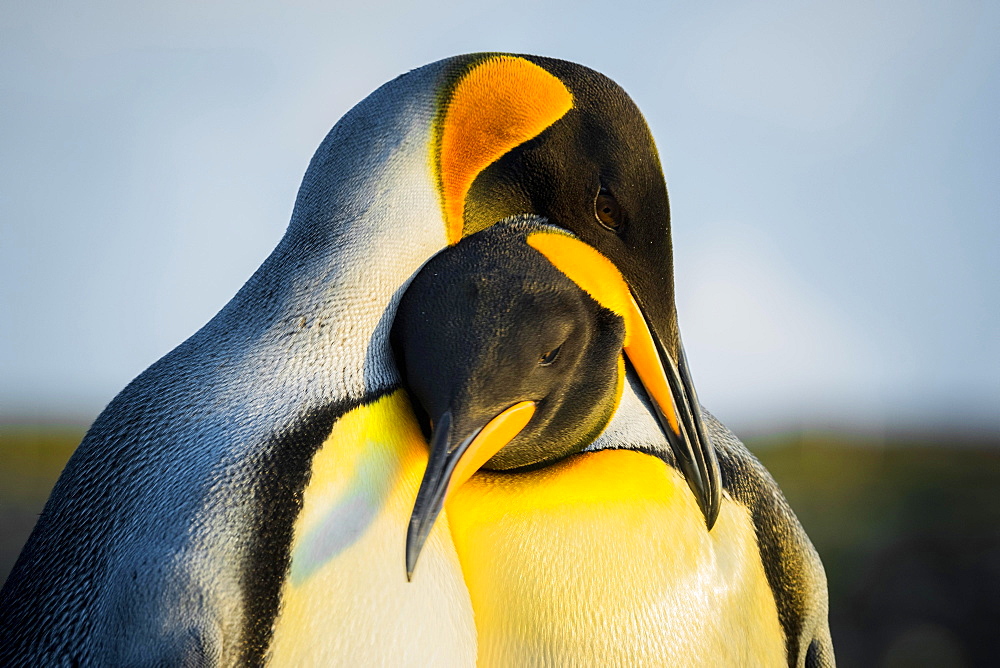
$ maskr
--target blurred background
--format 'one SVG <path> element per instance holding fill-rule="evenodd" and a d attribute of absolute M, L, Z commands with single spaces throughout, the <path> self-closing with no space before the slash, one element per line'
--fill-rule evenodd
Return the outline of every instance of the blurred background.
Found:
<path fill-rule="evenodd" d="M 96 414 L 129 380 L 200 327 L 235 293 L 281 237 L 311 153 L 340 115 L 378 86 L 406 70 L 456 53 L 490 50 L 536 53 L 581 62 L 617 79 L 644 110 L 659 146 L 671 195 L 680 322 L 701 400 L 747 441 L 780 482 L 829 569 L 834 640 L 842 666 L 995 666 L 994 635 L 1000 621 L 1000 106 L 1000 3 L 967 1 L 707 2 L 524 2 L 483 3 L 211 2 L 95 2 L 6 3 L 0 31 L 0 577 L 5 578 L 63 464 Z"/>

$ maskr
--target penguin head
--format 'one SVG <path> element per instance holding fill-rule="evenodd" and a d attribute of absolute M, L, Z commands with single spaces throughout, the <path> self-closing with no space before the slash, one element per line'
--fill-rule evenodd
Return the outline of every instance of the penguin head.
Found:
<path fill-rule="evenodd" d="M 526 402 L 534 404 L 529 422 L 484 463 L 485 469 L 506 470 L 544 464 L 581 450 L 604 428 L 614 411 L 621 388 L 621 355 L 625 332 L 624 318 L 602 305 L 528 243 L 531 234 L 565 234 L 558 230 L 526 232 L 500 223 L 437 255 L 414 279 L 401 300 L 393 330 L 394 345 L 405 385 L 436 434 L 441 432 L 442 417 L 453 434 L 474 434 L 510 407 Z"/>
<path fill-rule="evenodd" d="M 661 415 L 674 413 L 667 377 L 657 358 L 653 338 L 624 278 L 611 261 L 570 233 L 533 217 L 521 217 L 489 227 L 433 257 L 414 279 L 401 299 L 391 337 L 405 384 L 430 435 L 430 456 L 411 518 L 407 539 L 407 573 L 411 575 L 423 544 L 450 491 L 458 488 L 479 469 L 510 470 L 540 467 L 583 450 L 607 426 L 621 398 L 627 356 Z"/>
<path fill-rule="evenodd" d="M 566 229 L 613 261 L 630 286 L 664 349 L 676 359 L 681 356 L 674 301 L 669 200 L 658 153 L 644 116 L 630 97 L 615 81 L 583 65 L 550 58 L 496 54 L 477 54 L 463 57 L 465 64 L 445 88 L 437 121 L 437 170 L 451 243 L 510 216 L 528 214 L 544 217 L 552 224 Z"/>

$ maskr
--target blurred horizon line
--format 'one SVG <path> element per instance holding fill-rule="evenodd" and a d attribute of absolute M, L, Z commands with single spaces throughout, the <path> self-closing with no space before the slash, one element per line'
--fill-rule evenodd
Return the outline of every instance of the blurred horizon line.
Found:
<path fill-rule="evenodd" d="M 806 417 L 796 420 L 773 420 L 742 424 L 736 421 L 729 428 L 743 440 L 754 445 L 768 446 L 787 441 L 852 441 L 857 445 L 876 447 L 883 444 L 967 448 L 1000 447 L 1000 426 L 985 420 L 950 423 L 942 420 L 930 420 L 923 422 L 911 420 L 900 420 L 875 424 L 868 420 L 848 422 L 831 418 Z M 77 431 L 82 436 L 100 414 L 64 411 L 60 412 L 0 412 L 0 434 L 16 432 L 47 431 L 55 432 Z"/>

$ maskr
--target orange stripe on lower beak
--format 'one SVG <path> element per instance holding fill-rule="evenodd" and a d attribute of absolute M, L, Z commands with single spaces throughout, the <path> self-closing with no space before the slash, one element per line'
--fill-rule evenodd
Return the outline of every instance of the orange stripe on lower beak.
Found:
<path fill-rule="evenodd" d="M 527 425 L 534 413 L 536 405 L 534 401 L 523 401 L 508 408 L 486 424 L 468 447 L 457 463 L 448 485 L 446 498 L 463 484 L 491 458 L 512 440 Z"/>
<path fill-rule="evenodd" d="M 626 317 L 628 331 L 624 350 L 647 392 L 657 404 L 674 434 L 680 437 L 681 433 L 678 417 L 667 377 L 650 331 L 634 297 L 629 293 L 629 312 Z"/>
<path fill-rule="evenodd" d="M 429 460 L 414 503 L 406 538 L 406 566 L 407 580 L 411 578 L 421 550 L 445 501 L 452 491 L 457 489 L 502 448 L 514 439 L 529 422 L 535 411 L 536 404 L 532 401 L 523 401 L 508 408 L 493 418 L 483 428 L 468 434 L 454 433 L 451 411 L 445 411 L 440 417 L 431 439 Z"/>

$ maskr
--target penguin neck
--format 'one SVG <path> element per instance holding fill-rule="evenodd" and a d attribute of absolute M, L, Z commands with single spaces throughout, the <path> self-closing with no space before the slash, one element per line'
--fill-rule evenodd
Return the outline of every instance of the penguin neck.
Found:
<path fill-rule="evenodd" d="M 278 410 L 283 403 L 292 410 L 378 396 L 399 382 L 389 343 L 389 332 L 399 298 L 411 278 L 431 256 L 447 245 L 445 224 L 431 166 L 432 130 L 442 66 L 429 66 L 386 84 L 349 112 L 330 132 L 312 159 L 299 192 L 289 228 L 276 249 L 229 304 L 200 332 L 202 343 L 230 341 L 228 358 L 238 357 L 232 378 L 248 378 L 255 403 L 265 401 Z"/>

